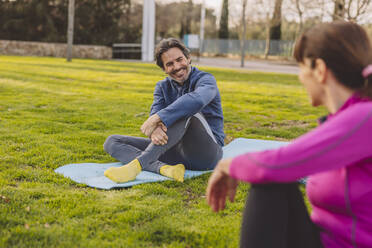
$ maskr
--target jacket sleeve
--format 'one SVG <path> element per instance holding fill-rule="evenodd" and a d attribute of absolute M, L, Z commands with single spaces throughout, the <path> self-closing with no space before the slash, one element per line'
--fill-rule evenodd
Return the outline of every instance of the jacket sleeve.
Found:
<path fill-rule="evenodd" d="M 150 112 L 150 116 L 156 113 L 162 109 L 166 107 L 166 105 L 163 93 L 161 89 L 160 83 L 157 83 L 155 87 L 153 99 L 153 103 L 151 106 Z"/>
<path fill-rule="evenodd" d="M 172 125 L 176 121 L 182 118 L 191 116 L 199 112 L 208 104 L 214 99 L 218 91 L 215 78 L 209 74 L 205 74 L 200 78 L 196 84 L 195 90 L 183 95 L 171 104 L 161 110 L 157 113 L 164 124 L 168 127 Z"/>
<path fill-rule="evenodd" d="M 372 103 L 350 107 L 317 128 L 293 141 L 288 145 L 278 149 L 244 154 L 233 159 L 230 168 L 230 175 L 235 178 L 244 181 L 254 183 L 279 182 L 290 182 L 312 174 L 324 172 L 324 171 L 337 169 L 351 165 L 367 158 L 372 157 L 372 141 L 371 137 L 372 123 Z"/>

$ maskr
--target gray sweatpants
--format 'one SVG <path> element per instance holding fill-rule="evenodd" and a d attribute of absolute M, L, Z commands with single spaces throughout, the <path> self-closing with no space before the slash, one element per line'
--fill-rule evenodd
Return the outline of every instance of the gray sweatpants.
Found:
<path fill-rule="evenodd" d="M 180 163 L 184 164 L 187 170 L 208 170 L 213 169 L 222 157 L 222 148 L 217 142 L 207 122 L 203 116 L 198 113 L 191 117 L 179 120 L 167 129 L 168 142 L 164 145 L 156 145 L 152 143 L 150 139 L 146 138 L 118 135 L 112 135 L 108 137 L 104 144 L 105 151 L 118 160 L 125 164 L 137 158 L 142 166 L 143 170 L 159 173 L 161 165 L 174 165 Z"/>

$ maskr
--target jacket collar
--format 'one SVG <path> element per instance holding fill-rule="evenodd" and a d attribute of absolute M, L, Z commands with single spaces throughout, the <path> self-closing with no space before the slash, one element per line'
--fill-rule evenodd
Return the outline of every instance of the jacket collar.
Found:
<path fill-rule="evenodd" d="M 327 115 L 328 116 L 324 116 L 318 119 L 319 124 L 323 123 L 331 118 L 332 118 L 337 115 L 341 112 L 353 105 L 357 103 L 371 101 L 370 99 L 361 97 L 360 94 L 356 93 L 355 93 L 347 100 L 346 100 L 344 104 L 338 109 L 336 113 Z"/>

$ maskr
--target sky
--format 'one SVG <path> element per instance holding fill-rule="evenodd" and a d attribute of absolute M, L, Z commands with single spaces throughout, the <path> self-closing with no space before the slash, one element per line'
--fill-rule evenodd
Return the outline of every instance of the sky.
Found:
<path fill-rule="evenodd" d="M 207 8 L 212 8 L 218 11 L 221 9 L 222 0 L 204 0 Z M 166 3 L 171 2 L 179 2 L 183 0 L 155 0 L 158 2 L 162 2 Z M 201 3 L 204 1 L 202 0 L 193 0 L 193 3 Z"/>
<path fill-rule="evenodd" d="M 293 6 L 288 6 L 288 4 L 293 5 L 290 1 L 284 1 L 283 6 L 283 12 L 284 10 L 283 16 L 289 20 L 294 20 L 298 21 L 298 15 Z M 207 8 L 211 8 L 215 10 L 215 15 L 218 19 L 220 15 L 223 0 L 204 0 Z M 241 0 L 229 0 L 230 12 L 237 13 L 241 13 Z M 367 12 L 363 17 L 364 18 L 359 20 L 361 24 L 366 23 L 371 23 L 372 17 L 372 3 L 371 3 Z M 321 14 L 315 9 L 311 9 L 313 10 L 307 12 L 304 17 L 317 16 Z M 333 11 L 333 5 L 332 0 L 324 0 L 325 4 L 329 7 L 327 7 L 329 13 Z M 188 0 L 154 0 L 157 2 L 167 3 L 172 2 L 181 2 L 181 1 L 185 2 Z M 240 18 L 239 15 L 231 15 L 230 13 L 229 18 L 233 19 Z M 324 17 L 323 21 L 331 21 L 331 16 L 330 15 Z M 247 15 L 253 14 L 257 14 L 258 10 L 253 8 L 251 12 Z M 203 0 L 193 0 L 193 3 L 199 4 L 203 2 Z M 269 3 L 273 3 L 275 0 L 263 0 L 263 2 Z M 273 6 L 270 6 L 269 9 L 273 9 Z"/>

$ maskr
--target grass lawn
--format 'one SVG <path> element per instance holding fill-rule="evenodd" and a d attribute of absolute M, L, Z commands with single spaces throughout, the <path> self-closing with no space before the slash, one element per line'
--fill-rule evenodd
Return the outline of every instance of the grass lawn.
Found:
<path fill-rule="evenodd" d="M 146 120 L 152 100 L 152 93 L 156 82 L 164 77 L 164 73 L 152 64 L 76 59 L 69 63 L 60 58 L 45 58 L 0 56 L 0 247 L 234 247 L 238 246 L 241 215 L 249 185 L 245 184 L 239 186 L 236 202 L 228 204 L 226 210 L 217 214 L 211 211 L 205 200 L 205 189 L 209 174 L 180 183 L 171 181 L 141 185 L 128 189 L 105 191 L 85 187 L 54 173 L 54 169 L 64 164 L 84 162 L 110 162 L 115 161 L 103 151 L 103 143 L 109 134 L 123 134 L 141 136 L 139 127 Z M 215 75 L 221 93 L 225 118 L 226 143 L 238 137 L 278 140 L 289 140 L 299 136 L 315 126 L 317 117 L 325 113 L 324 109 L 315 109 L 309 105 L 306 93 L 295 75 L 260 73 L 214 68 L 200 68 Z"/>

